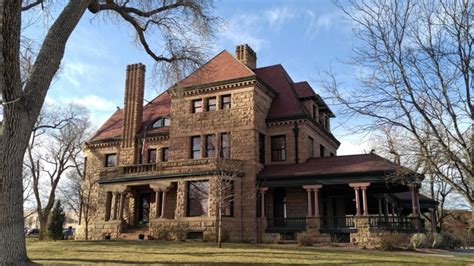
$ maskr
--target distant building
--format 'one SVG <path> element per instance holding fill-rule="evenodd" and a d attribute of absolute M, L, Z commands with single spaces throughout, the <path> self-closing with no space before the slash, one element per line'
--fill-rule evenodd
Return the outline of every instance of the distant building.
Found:
<path fill-rule="evenodd" d="M 39 228 L 40 226 L 39 218 L 38 217 L 38 213 L 34 210 L 26 210 L 24 211 L 25 223 L 25 227 L 28 228 Z M 66 216 L 66 221 L 63 227 L 67 228 L 70 226 L 74 228 L 76 228 L 79 226 L 78 222 L 78 218 L 75 212 L 71 211 L 67 211 L 65 212 Z"/>
<path fill-rule="evenodd" d="M 320 241 L 330 241 L 330 235 L 340 235 L 354 242 L 367 242 L 378 235 L 372 233 L 382 230 L 414 232 L 422 229 L 421 212 L 427 212 L 436 208 L 436 203 L 418 194 L 423 176 L 373 154 L 336 156 L 340 143 L 331 132 L 331 119 L 334 115 L 330 108 L 306 81 L 294 82 L 281 64 L 257 68 L 257 54 L 247 45 L 238 45 L 235 55 L 223 50 L 195 72 L 143 106 L 145 66 L 141 64 L 129 65 L 126 72 L 124 108 L 116 111 L 86 144 L 85 153 L 87 160 L 86 175 L 93 177 L 99 185 L 94 193 L 97 211 L 90 226 L 92 239 L 101 239 L 108 234 L 115 239 L 137 231 L 151 236 L 172 239 L 195 238 L 214 239 L 216 232 L 216 202 L 209 192 L 214 187 L 217 158 L 226 158 L 227 163 L 240 162 L 243 174 L 233 179 L 235 195 L 254 193 L 256 197 L 237 200 L 225 210 L 223 223 L 226 237 L 231 241 L 263 241 L 267 238 L 294 238 L 298 232 L 307 231 Z"/>

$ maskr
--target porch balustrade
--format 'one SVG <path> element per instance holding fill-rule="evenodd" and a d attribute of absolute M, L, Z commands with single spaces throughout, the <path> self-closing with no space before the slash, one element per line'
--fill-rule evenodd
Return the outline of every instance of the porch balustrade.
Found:
<path fill-rule="evenodd" d="M 387 231 L 408 232 L 415 232 L 419 230 L 417 230 L 418 224 L 422 228 L 424 228 L 424 220 L 417 217 L 392 216 L 380 216 L 369 216 L 369 224 L 371 228 L 375 228 L 380 229 Z"/>
<path fill-rule="evenodd" d="M 306 219 L 308 218 L 286 218 L 280 217 L 282 218 L 267 218 L 267 228 L 270 229 L 277 229 L 296 230 L 302 230 L 306 229 Z"/>
<path fill-rule="evenodd" d="M 327 229 L 350 228 L 355 228 L 354 217 L 355 216 L 325 216 L 323 217 L 322 218 L 322 226 L 320 227 Z"/>

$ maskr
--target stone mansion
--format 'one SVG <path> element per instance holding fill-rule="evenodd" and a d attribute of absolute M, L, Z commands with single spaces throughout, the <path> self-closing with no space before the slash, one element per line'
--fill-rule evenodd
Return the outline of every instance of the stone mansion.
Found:
<path fill-rule="evenodd" d="M 231 192 L 232 200 L 222 208 L 224 235 L 227 241 L 265 242 L 280 239 L 294 239 L 298 233 L 308 232 L 318 241 L 330 241 L 331 237 L 358 243 L 373 241 L 381 231 L 397 231 L 409 233 L 425 229 L 421 213 L 433 212 L 437 203 L 418 193 L 423 176 L 374 154 L 336 156 L 340 143 L 331 132 L 331 119 L 334 115 L 330 108 L 306 81 L 294 82 L 281 64 L 257 68 L 257 54 L 247 45 L 237 45 L 235 55 L 224 50 L 196 71 L 144 105 L 145 66 L 141 64 L 128 65 L 126 73 L 124 107 L 116 111 L 85 144 L 86 177 L 94 182 L 92 194 L 94 207 L 89 228 L 89 236 L 93 239 L 134 237 L 142 234 L 149 238 L 175 240 L 195 239 L 212 240 L 216 237 L 217 202 L 213 192 L 218 171 L 225 169 L 232 184 Z"/>

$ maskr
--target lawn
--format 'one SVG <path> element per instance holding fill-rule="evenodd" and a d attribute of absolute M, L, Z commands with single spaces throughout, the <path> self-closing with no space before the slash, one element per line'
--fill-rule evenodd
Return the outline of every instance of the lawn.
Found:
<path fill-rule="evenodd" d="M 40 242 L 35 239 L 27 239 L 28 256 L 33 262 L 43 264 L 84 264 L 99 263 L 138 264 L 142 263 L 151 264 L 165 263 L 214 264 L 234 264 L 238 263 L 249 264 L 269 263 L 276 264 L 335 264 L 339 263 L 346 264 L 350 263 L 367 264 L 403 264 L 407 263 L 416 264 L 474 264 L 474 255 L 446 253 L 433 255 L 413 252 L 387 252 L 364 250 L 348 248 L 299 247 L 295 245 L 262 245 L 225 243 L 220 250 L 212 243 L 180 242 L 139 241 L 74 241 Z"/>

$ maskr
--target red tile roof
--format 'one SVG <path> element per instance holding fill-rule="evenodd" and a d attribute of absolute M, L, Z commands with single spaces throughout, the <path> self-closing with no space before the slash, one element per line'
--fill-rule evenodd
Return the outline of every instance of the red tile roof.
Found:
<path fill-rule="evenodd" d="M 256 74 L 242 63 L 239 61 L 231 54 L 228 51 L 224 50 L 217 55 L 197 70 L 187 77 L 178 83 L 178 86 L 183 87 L 195 86 L 200 85 L 212 83 L 222 81 L 254 76 Z"/>
<path fill-rule="evenodd" d="M 292 85 L 293 82 L 285 70 L 282 65 L 275 65 L 261 68 L 258 68 L 254 70 L 258 77 L 266 83 L 278 93 L 277 97 L 273 101 L 267 116 L 267 119 L 287 117 L 304 114 L 305 112 Z"/>
<path fill-rule="evenodd" d="M 304 176 L 344 175 L 362 173 L 377 173 L 381 172 L 386 173 L 392 173 L 401 170 L 409 170 L 393 163 L 384 158 L 374 154 L 361 154 L 357 155 L 353 155 L 313 158 L 308 159 L 306 163 L 298 164 L 274 165 L 268 165 L 260 172 L 259 176 L 266 178 L 279 177 Z"/>
<path fill-rule="evenodd" d="M 294 83 L 293 85 L 297 94 L 299 98 L 303 98 L 307 97 L 316 96 L 316 94 L 308 82 L 304 81 L 302 82 Z"/>
<path fill-rule="evenodd" d="M 149 126 L 158 118 L 164 116 L 169 116 L 170 112 L 171 103 L 171 99 L 170 95 L 166 91 L 158 96 L 150 102 L 144 106 L 143 113 L 143 120 L 142 127 L 139 132 L 139 134 L 144 134 L 144 128 Z M 120 139 L 122 134 L 123 119 L 123 109 L 119 109 L 100 127 L 89 141 L 98 141 L 110 139 Z M 169 130 L 168 128 L 160 128 L 156 129 L 147 130 L 146 134 L 151 134 L 161 132 L 165 132 Z"/>

